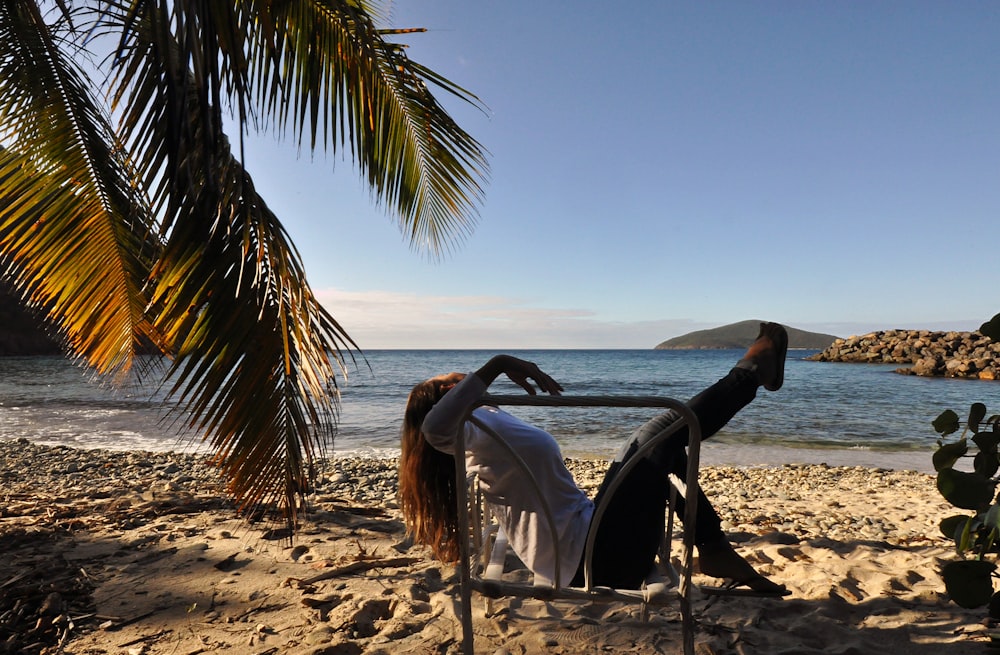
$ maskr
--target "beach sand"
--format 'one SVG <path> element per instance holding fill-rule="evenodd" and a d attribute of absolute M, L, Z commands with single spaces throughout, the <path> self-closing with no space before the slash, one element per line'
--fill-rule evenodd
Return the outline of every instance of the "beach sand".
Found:
<path fill-rule="evenodd" d="M 345 655 L 367 653 L 458 653 L 461 641 L 455 569 L 434 561 L 424 547 L 408 547 L 395 501 L 395 462 L 382 460 L 333 460 L 323 469 L 308 515 L 291 544 L 279 526 L 238 520 L 220 485 L 199 457 L 179 454 L 89 451 L 38 446 L 22 441 L 0 441 L 0 653 L 143 654 L 193 655 L 203 653 Z M 705 466 L 701 480 L 739 551 L 763 573 L 793 590 L 786 599 L 696 597 L 698 654 L 834 654 L 881 653 L 953 655 L 984 652 L 986 610 L 965 610 L 949 602 L 937 572 L 940 560 L 955 557 L 936 525 L 951 512 L 927 473 L 811 463 L 770 467 Z M 681 653 L 680 617 L 672 608 L 655 611 L 648 622 L 639 621 L 638 608 L 622 604 L 554 603 L 532 600 L 495 600 L 493 615 L 486 617 L 482 598 L 474 598 L 476 652 L 497 655 L 528 653 Z M 576 460 L 572 469 L 585 488 L 595 488 L 604 463 Z"/>

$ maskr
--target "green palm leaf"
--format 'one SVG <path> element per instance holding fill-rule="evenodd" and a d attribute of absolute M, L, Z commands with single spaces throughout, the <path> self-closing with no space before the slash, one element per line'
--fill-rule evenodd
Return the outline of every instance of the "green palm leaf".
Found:
<path fill-rule="evenodd" d="M 85 76 L 65 50 L 66 23 L 47 26 L 35 2 L 14 0 L 0 4 L 0 140 L 6 147 L 0 159 L 0 269 L 28 304 L 40 308 L 70 349 L 102 373 L 125 373 L 133 362 L 137 337 L 153 337 L 142 315 L 146 303 L 138 287 L 146 275 L 155 243 L 148 240 L 151 230 L 148 209 L 133 184 L 113 131 L 99 105 L 91 95 Z"/>
<path fill-rule="evenodd" d="M 348 149 L 379 201 L 399 217 L 399 225 L 414 245 L 436 255 L 472 230 L 488 168 L 483 146 L 458 126 L 429 90 L 429 83 L 479 107 L 475 96 L 408 58 L 401 46 L 385 40 L 396 31 L 378 29 L 362 5 L 345 0 L 251 0 L 230 3 L 189 0 L 114 3 L 119 10 L 104 17 L 110 30 L 122 33 L 116 99 L 127 106 L 126 139 L 143 146 L 149 156 L 142 161 L 150 184 L 163 169 L 169 179 L 195 147 L 210 150 L 223 131 L 223 98 L 231 105 L 240 134 L 261 121 L 284 132 L 290 129 L 301 146 L 307 139 L 310 149 Z M 202 133 L 197 141 L 190 131 L 188 102 L 197 105 Z M 169 140 L 162 142 L 150 130 L 155 124 Z"/>
<path fill-rule="evenodd" d="M 175 396 L 189 424 L 207 435 L 241 508 L 249 512 L 263 505 L 277 505 L 294 525 L 300 496 L 308 490 L 308 475 L 313 459 L 332 443 L 338 396 L 335 373 L 346 374 L 341 365 L 345 348 L 356 346 L 319 303 L 309 289 L 298 257 L 277 220 L 257 196 L 249 177 L 232 157 L 227 167 L 214 166 L 220 174 L 212 186 L 222 190 L 228 216 L 227 230 L 208 230 L 196 212 L 178 211 L 178 219 L 161 262 L 152 296 L 161 330 L 175 340 L 176 359 L 171 372 L 171 395 Z"/>
<path fill-rule="evenodd" d="M 150 279 L 151 311 L 175 358 L 169 372 L 169 396 L 176 401 L 175 417 L 206 435 L 243 511 L 276 505 L 294 525 L 313 459 L 332 442 L 338 397 L 336 373 L 344 374 L 344 350 L 356 346 L 313 296 L 298 256 L 280 223 L 256 192 L 251 178 L 231 153 L 214 106 L 204 107 L 205 94 L 195 75 L 186 74 L 178 87 L 184 49 L 170 39 L 156 42 L 158 24 L 169 17 L 162 5 L 149 15 L 129 14 L 133 29 L 127 58 L 122 58 L 118 97 L 126 103 L 125 132 L 133 143 L 149 144 L 136 157 L 147 181 L 163 180 L 155 195 L 166 216 L 165 246 Z M 175 119 L 185 109 L 185 119 Z"/>
<path fill-rule="evenodd" d="M 480 144 L 456 124 L 428 89 L 428 82 L 477 106 L 478 98 L 408 58 L 401 46 L 384 40 L 395 31 L 377 29 L 370 15 L 348 1 L 292 0 L 277 4 L 260 0 L 246 3 L 256 16 L 267 15 L 251 25 L 254 54 L 248 58 L 261 112 L 276 119 L 282 128 L 291 128 L 300 144 L 308 137 L 310 148 L 347 146 L 377 197 L 399 216 L 399 224 L 414 245 L 438 254 L 450 242 L 467 234 L 476 219 L 475 205 L 483 198 L 479 181 L 487 175 L 486 155 Z"/>

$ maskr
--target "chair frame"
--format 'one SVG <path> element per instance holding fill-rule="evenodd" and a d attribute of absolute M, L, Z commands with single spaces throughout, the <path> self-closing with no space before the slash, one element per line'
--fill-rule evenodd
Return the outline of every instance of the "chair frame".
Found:
<path fill-rule="evenodd" d="M 675 493 L 671 493 L 664 544 L 660 554 L 660 564 L 670 569 L 669 584 L 657 583 L 656 591 L 595 587 L 592 579 L 593 553 L 597 530 L 614 492 L 634 465 L 660 443 L 684 427 L 688 428 L 688 467 L 685 473 L 684 496 L 693 499 L 697 493 L 701 437 L 701 429 L 697 417 L 685 403 L 672 398 L 653 396 L 599 396 L 495 395 L 485 394 L 470 410 L 466 417 L 505 448 L 539 497 L 553 543 L 558 542 L 550 506 L 541 493 L 539 484 L 522 458 L 494 431 L 473 416 L 474 409 L 484 406 L 585 407 L 653 408 L 672 409 L 678 414 L 678 419 L 643 445 L 622 466 L 607 488 L 600 504 L 595 507 L 584 551 L 584 587 L 566 587 L 560 577 L 559 553 L 556 549 L 555 580 L 545 584 L 526 584 L 500 581 L 506 550 L 506 537 L 490 525 L 488 513 L 481 511 L 481 497 L 472 504 L 475 526 L 470 521 L 469 479 L 464 456 L 456 456 L 456 487 L 458 508 L 461 594 L 462 650 L 467 655 L 474 654 L 471 596 L 473 590 L 490 598 L 503 596 L 552 600 L 619 601 L 642 604 L 644 618 L 648 605 L 679 603 L 682 621 L 684 655 L 694 654 L 694 623 L 691 608 L 693 549 L 697 502 L 686 502 L 683 520 L 681 572 L 677 574 L 670 563 Z M 459 430 L 455 453 L 465 453 L 464 433 Z M 479 562 L 473 562 L 472 552 L 477 552 Z M 493 547 L 488 547 L 491 537 L 494 541 Z"/>

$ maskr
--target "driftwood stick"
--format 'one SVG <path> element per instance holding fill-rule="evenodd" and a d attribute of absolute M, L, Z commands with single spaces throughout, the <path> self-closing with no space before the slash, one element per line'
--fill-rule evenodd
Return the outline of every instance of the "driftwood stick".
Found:
<path fill-rule="evenodd" d="M 301 579 L 289 578 L 286 583 L 294 581 L 299 588 L 307 587 L 320 581 L 379 568 L 395 568 L 409 566 L 419 561 L 419 558 L 407 557 L 359 561 L 332 569 L 307 579 Z"/>
<path fill-rule="evenodd" d="M 144 635 L 123 643 L 118 644 L 118 647 L 123 648 L 143 642 L 156 640 L 157 639 L 173 632 L 171 629 L 165 629 L 153 634 Z"/>

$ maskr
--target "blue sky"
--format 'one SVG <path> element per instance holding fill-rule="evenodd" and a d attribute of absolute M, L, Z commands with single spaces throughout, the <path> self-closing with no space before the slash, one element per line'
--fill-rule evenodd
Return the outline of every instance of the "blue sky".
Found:
<path fill-rule="evenodd" d="M 888 328 L 973 329 L 1000 309 L 991 250 L 1000 240 L 1000 2 L 714 2 L 573 3 L 481 0 L 394 2 L 391 27 L 428 27 L 428 33 L 405 36 L 409 55 L 478 95 L 490 112 L 447 101 L 456 119 L 490 151 L 491 174 L 475 231 L 439 261 L 409 247 L 391 215 L 376 207 L 349 159 L 298 152 L 293 144 L 255 138 L 247 166 L 303 256 L 312 287 L 362 348 L 645 348 L 689 331 L 757 317 L 841 336 Z"/>

